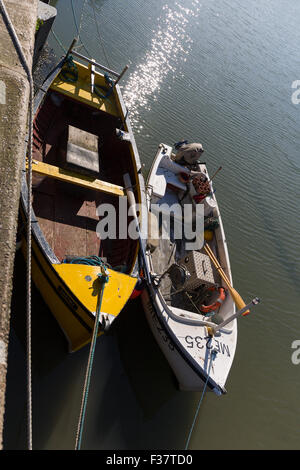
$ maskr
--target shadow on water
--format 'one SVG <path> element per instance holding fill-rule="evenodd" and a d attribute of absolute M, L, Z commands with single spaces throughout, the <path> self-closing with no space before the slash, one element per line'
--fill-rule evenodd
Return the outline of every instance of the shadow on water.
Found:
<path fill-rule="evenodd" d="M 89 413 L 87 417 L 83 442 L 84 448 L 100 448 L 105 445 L 109 448 L 115 448 L 119 445 L 126 448 L 134 448 L 137 437 L 136 430 L 158 413 L 161 408 L 177 393 L 176 381 L 153 337 L 146 321 L 140 299 L 129 302 L 106 335 L 99 337 L 95 353 L 94 365 L 88 404 Z M 39 294 L 33 286 L 32 295 L 32 362 L 33 436 L 34 448 L 44 449 L 73 448 L 83 386 L 89 350 L 88 346 L 73 354 L 67 352 L 67 342 L 61 330 Z M 16 252 L 11 311 L 11 326 L 8 359 L 8 366 L 4 431 L 4 449 L 26 449 L 27 384 L 26 373 L 26 267 L 22 254 Z M 114 442 L 114 430 L 116 426 L 120 431 L 121 444 Z M 112 437 L 108 440 L 104 440 L 111 429 Z"/>
<path fill-rule="evenodd" d="M 144 315 L 143 308 L 140 300 L 130 302 L 114 323 L 114 334 L 117 338 L 121 361 L 125 371 L 145 418 L 150 418 L 176 391 L 176 380 L 173 374 L 154 339 Z"/>
<path fill-rule="evenodd" d="M 22 254 L 18 251 L 15 257 L 11 310 L 10 332 L 8 354 L 8 363 L 4 433 L 4 449 L 21 449 L 26 448 L 27 378 L 26 315 L 26 266 Z M 33 287 L 32 296 L 32 362 L 33 378 L 40 377 L 48 373 L 58 365 L 67 353 L 67 345 L 63 334 L 38 293 Z"/>

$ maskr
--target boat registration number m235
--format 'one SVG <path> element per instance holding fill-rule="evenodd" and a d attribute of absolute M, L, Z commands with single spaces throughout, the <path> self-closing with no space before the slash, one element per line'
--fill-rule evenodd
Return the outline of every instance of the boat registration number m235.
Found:
<path fill-rule="evenodd" d="M 229 346 L 220 341 L 214 339 L 214 343 L 213 345 L 209 338 L 204 338 L 200 336 L 197 336 L 193 337 L 189 335 L 188 335 L 184 337 L 186 344 L 187 349 L 188 348 L 194 348 L 203 349 L 205 346 L 208 350 L 209 349 L 215 348 L 217 352 L 221 353 L 230 357 L 230 353 Z"/>

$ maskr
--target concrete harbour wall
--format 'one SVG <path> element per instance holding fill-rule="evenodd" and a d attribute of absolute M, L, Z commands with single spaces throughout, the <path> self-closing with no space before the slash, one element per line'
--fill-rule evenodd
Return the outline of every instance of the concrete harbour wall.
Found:
<path fill-rule="evenodd" d="M 5 408 L 5 399 L 8 339 L 9 335 L 11 294 L 17 220 L 19 202 L 20 182 L 20 177 L 24 153 L 24 139 L 26 131 L 29 93 L 29 83 L 3 19 L 3 15 L 0 8 L 0 268 L 0 402 L 0 450 L 2 446 L 3 421 Z M 2 0 L 13 24 L 24 52 L 27 61 L 30 67 L 32 62 L 37 15 L 37 0 Z"/>
<path fill-rule="evenodd" d="M 53 7 L 39 0 L 38 4 L 37 17 L 38 15 L 37 31 L 35 35 L 35 40 L 33 60 L 33 68 L 35 67 L 38 61 L 52 26 L 54 21 L 56 17 L 57 12 L 56 8 Z"/>

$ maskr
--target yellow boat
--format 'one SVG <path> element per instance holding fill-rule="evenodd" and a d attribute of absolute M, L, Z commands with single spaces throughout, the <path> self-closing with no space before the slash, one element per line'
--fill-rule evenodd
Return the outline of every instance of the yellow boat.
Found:
<path fill-rule="evenodd" d="M 70 351 L 77 351 L 91 340 L 100 293 L 102 288 L 98 274 L 105 270 L 109 280 L 104 286 L 99 327 L 99 335 L 103 334 L 122 310 L 135 289 L 139 272 L 138 254 L 139 250 L 138 240 L 120 232 L 119 214 L 124 205 L 126 193 L 123 180 L 124 174 L 129 173 L 137 202 L 143 204 L 144 184 L 139 156 L 125 106 L 118 83 L 124 71 L 120 74 L 106 68 L 74 51 L 71 47 L 67 54 L 45 82 L 36 95 L 34 109 L 32 167 L 32 279 L 61 327 L 68 341 Z M 115 236 L 101 237 L 97 231 L 98 223 L 104 220 L 103 204 L 115 209 L 117 228 Z M 27 177 L 28 163 L 26 158 L 22 178 L 20 210 L 24 227 L 27 222 L 27 206 L 28 196 Z M 26 256 L 26 230 L 22 230 L 22 250 Z M 144 217 L 142 213 L 140 220 L 141 225 Z"/>

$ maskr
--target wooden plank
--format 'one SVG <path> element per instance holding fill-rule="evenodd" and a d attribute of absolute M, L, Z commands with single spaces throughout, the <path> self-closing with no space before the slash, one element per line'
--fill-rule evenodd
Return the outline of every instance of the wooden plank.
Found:
<path fill-rule="evenodd" d="M 109 194 L 113 194 L 117 196 L 124 196 L 125 194 L 124 187 L 116 185 L 97 179 L 93 179 L 92 177 L 85 175 L 79 175 L 72 171 L 63 169 L 56 166 L 33 160 L 32 163 L 32 171 L 36 173 L 60 180 L 61 181 L 80 186 L 85 188 L 102 192 Z M 26 168 L 28 168 L 28 164 L 26 164 Z"/>

